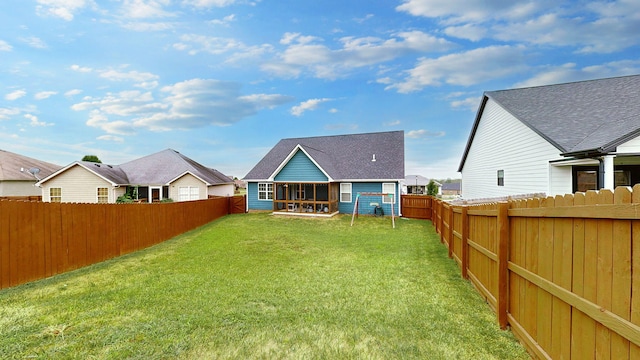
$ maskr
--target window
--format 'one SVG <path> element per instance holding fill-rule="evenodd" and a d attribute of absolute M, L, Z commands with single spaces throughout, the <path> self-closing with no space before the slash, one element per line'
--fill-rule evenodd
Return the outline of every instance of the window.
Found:
<path fill-rule="evenodd" d="M 498 186 L 504 186 L 504 170 L 498 170 L 497 173 L 497 182 Z"/>
<path fill-rule="evenodd" d="M 100 203 L 108 203 L 108 188 L 97 188 L 97 202 Z"/>
<path fill-rule="evenodd" d="M 387 204 L 391 204 L 391 203 L 395 204 L 395 188 L 396 188 L 394 183 L 383 183 L 382 186 L 382 192 L 386 194 L 392 194 L 392 195 L 391 199 L 389 196 L 383 196 L 382 199 L 382 203 Z"/>
<path fill-rule="evenodd" d="M 352 184 L 350 183 L 341 183 L 340 186 L 340 202 L 352 202 Z"/>
<path fill-rule="evenodd" d="M 273 184 L 271 183 L 258 183 L 258 199 L 261 200 L 273 200 Z"/>
<path fill-rule="evenodd" d="M 50 188 L 50 202 L 61 202 L 61 188 Z"/>
<path fill-rule="evenodd" d="M 197 187 L 179 187 L 179 201 L 199 200 L 199 188 Z"/>

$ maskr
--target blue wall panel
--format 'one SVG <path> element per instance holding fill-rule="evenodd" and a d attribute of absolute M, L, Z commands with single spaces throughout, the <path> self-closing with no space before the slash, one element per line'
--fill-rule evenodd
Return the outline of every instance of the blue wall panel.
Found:
<path fill-rule="evenodd" d="M 352 183 L 352 202 L 348 203 L 339 202 L 339 213 L 353 213 L 356 197 L 358 193 L 371 192 L 375 192 L 379 193 L 382 192 L 382 183 Z M 374 207 L 369 204 L 373 203 L 378 203 L 382 208 L 385 216 L 391 215 L 391 204 L 383 204 L 382 196 L 368 196 L 361 196 L 359 202 L 359 214 L 368 215 L 373 213 Z M 398 216 L 399 203 L 398 199 L 395 199 L 394 210 L 394 214 Z M 397 183 L 396 186 L 396 198 L 398 197 L 399 191 Z"/>
<path fill-rule="evenodd" d="M 298 150 L 297 152 L 281 170 L 275 177 L 275 181 L 310 182 L 324 182 L 328 181 L 327 176 L 308 158 L 304 152 Z"/>
<path fill-rule="evenodd" d="M 273 210 L 273 201 L 269 200 L 258 200 L 258 183 L 254 182 L 249 182 L 247 185 L 247 194 L 248 208 L 251 210 Z"/>

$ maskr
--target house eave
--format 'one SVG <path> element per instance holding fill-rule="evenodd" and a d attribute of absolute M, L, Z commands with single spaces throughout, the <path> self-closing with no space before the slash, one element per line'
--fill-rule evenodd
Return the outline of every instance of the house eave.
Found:
<path fill-rule="evenodd" d="M 300 149 L 307 157 L 327 178 L 329 183 L 335 181 L 300 144 L 297 144 L 291 152 L 287 156 L 279 165 L 275 170 L 269 177 L 269 181 L 275 181 L 274 179 L 293 157 Z"/>

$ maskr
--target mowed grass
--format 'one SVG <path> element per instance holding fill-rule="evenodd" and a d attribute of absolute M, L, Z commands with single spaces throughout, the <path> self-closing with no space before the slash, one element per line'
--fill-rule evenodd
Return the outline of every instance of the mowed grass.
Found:
<path fill-rule="evenodd" d="M 270 216 L 266 212 L 226 217 L 152 248 L 69 273 L 0 292 L 0 359 L 11 359 L 395 359 L 529 359 L 528 355 L 509 331 L 500 331 L 492 312 L 468 282 L 461 279 L 456 264 L 450 259 L 428 221 L 396 219 L 396 229 L 392 229 L 390 219 L 360 217 L 350 228 L 350 215 L 321 220 Z"/>

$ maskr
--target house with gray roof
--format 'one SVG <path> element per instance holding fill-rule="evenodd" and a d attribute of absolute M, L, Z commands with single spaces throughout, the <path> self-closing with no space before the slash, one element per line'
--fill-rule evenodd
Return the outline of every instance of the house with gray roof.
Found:
<path fill-rule="evenodd" d="M 435 186 L 437 186 L 438 190 L 437 194 L 441 193 L 442 184 L 436 180 L 427 178 L 421 175 L 406 175 L 402 187 L 402 194 L 421 195 L 426 195 L 428 192 L 428 186 L 431 181 L 433 181 Z"/>
<path fill-rule="evenodd" d="M 631 186 L 640 182 L 640 88 L 640 75 L 635 75 L 553 85 L 485 92 L 480 105 L 458 169 L 462 174 L 462 197 L 466 199 L 488 198 L 526 194 L 543 193 L 551 196 L 602 188 L 613 189 L 617 186 Z"/>
<path fill-rule="evenodd" d="M 34 185 L 41 179 L 51 174 L 62 167 L 61 166 L 0 149 L 0 198 L 11 199 L 39 199 L 41 195 L 41 189 Z"/>
<path fill-rule="evenodd" d="M 247 183 L 247 205 L 249 210 L 269 210 L 277 214 L 291 214 L 313 216 L 330 216 L 340 213 L 353 213 L 356 197 L 362 196 L 357 210 L 359 214 L 369 214 L 380 208 L 386 214 L 391 214 L 391 205 L 396 215 L 401 213 L 397 197 L 401 190 L 401 184 L 404 179 L 404 131 L 399 131 L 386 132 L 282 139 L 264 156 L 244 178 Z"/>
<path fill-rule="evenodd" d="M 211 196 L 233 196 L 235 188 L 233 180 L 215 169 L 206 167 L 172 149 L 168 149 L 118 165 L 112 165 L 83 161 L 77 161 L 70 164 L 41 180 L 36 184 L 42 188 L 42 199 L 46 202 L 112 203 L 116 202 L 118 198 L 126 194 L 139 202 L 157 202 L 167 198 L 176 201 L 184 201 L 206 199 Z"/>

